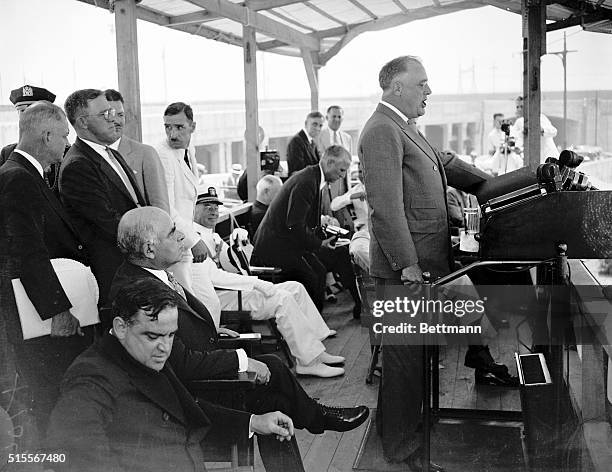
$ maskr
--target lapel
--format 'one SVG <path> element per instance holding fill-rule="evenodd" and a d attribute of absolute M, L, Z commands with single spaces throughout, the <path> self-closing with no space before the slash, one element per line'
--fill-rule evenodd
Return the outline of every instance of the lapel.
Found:
<path fill-rule="evenodd" d="M 439 167 L 440 163 L 436 154 L 433 149 L 422 135 L 409 126 L 405 121 L 394 112 L 387 107 L 381 104 L 378 104 L 377 111 L 392 119 L 402 130 L 410 140 L 414 142 L 432 162 Z"/>
<path fill-rule="evenodd" d="M 183 407 L 185 403 L 176 387 L 177 379 L 168 363 L 164 367 L 161 372 L 156 372 L 143 366 L 133 359 L 114 336 L 107 334 L 101 339 L 100 346 L 102 352 L 128 374 L 132 385 L 159 407 L 184 425 L 188 423 Z"/>
<path fill-rule="evenodd" d="M 133 202 L 133 200 L 125 185 L 115 170 L 108 164 L 104 158 L 88 145 L 77 137 L 74 145 L 82 152 L 84 156 L 97 166 L 100 170 L 108 179 L 128 200 Z M 141 198 L 136 186 L 135 190 L 137 197 Z M 116 157 L 118 153 L 114 153 L 115 157 Z"/>
<path fill-rule="evenodd" d="M 307 153 L 310 158 L 310 163 L 307 164 L 315 164 L 319 162 L 319 159 L 317 155 L 315 150 L 313 150 L 313 146 L 311 146 L 309 139 L 305 132 L 302 130 L 300 130 L 299 135 L 301 138 L 305 147 Z M 314 149 L 316 149 L 316 145 L 315 144 Z"/>
<path fill-rule="evenodd" d="M 192 169 L 189 168 L 184 160 L 184 150 L 180 150 L 181 154 L 179 158 L 179 164 L 181 169 L 183 173 L 191 184 L 197 189 L 198 182 L 196 176 L 194 173 L 195 170 L 197 173 L 197 168 L 196 164 L 195 159 L 191 152 L 188 151 L 189 161 Z"/>
<path fill-rule="evenodd" d="M 148 203 L 141 193 L 140 188 L 137 182 L 133 171 L 118 151 L 112 149 L 110 150 L 122 167 L 130 182 L 136 195 L 138 202 L 141 206 L 145 206 L 149 204 Z M 125 188 L 125 185 L 122 186 Z M 126 192 L 128 193 L 126 188 Z"/>
<path fill-rule="evenodd" d="M 21 166 L 33 176 L 41 192 L 48 201 L 50 206 L 69 229 L 75 236 L 79 240 L 81 240 L 76 230 L 73 226 L 67 214 L 57 198 L 51 191 L 34 166 L 24 157 L 21 154 L 13 152 L 8 158 Z"/>
<path fill-rule="evenodd" d="M 197 310 L 192 308 L 192 305 L 196 306 L 200 302 L 189 292 L 183 287 L 187 300 L 183 299 L 179 294 L 178 301 L 179 299 L 179 309 L 185 311 L 213 327 L 217 331 L 211 316 L 204 310 L 201 315 Z M 165 283 L 160 280 L 153 274 L 145 269 L 130 262 L 125 261 L 118 271 L 118 274 L 122 273 L 127 279 L 131 278 L 146 277 L 153 278 L 160 281 L 160 283 Z"/>

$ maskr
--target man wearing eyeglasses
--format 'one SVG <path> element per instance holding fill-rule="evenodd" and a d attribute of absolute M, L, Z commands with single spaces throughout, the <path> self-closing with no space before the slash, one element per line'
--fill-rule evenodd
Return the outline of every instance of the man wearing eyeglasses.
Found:
<path fill-rule="evenodd" d="M 67 99 L 64 106 L 67 116 L 77 135 L 77 139 L 65 157 L 60 170 L 59 189 L 61 200 L 84 238 L 91 255 L 91 265 L 100 289 L 99 305 L 104 306 L 115 271 L 124 260 L 117 246 L 117 226 L 122 215 L 129 210 L 141 206 L 149 205 L 147 198 L 142 195 L 133 172 L 118 151 L 108 147 L 120 138 L 114 120 L 116 114 L 115 109 L 111 108 L 102 91 L 94 89 L 84 89 L 72 93 Z"/>

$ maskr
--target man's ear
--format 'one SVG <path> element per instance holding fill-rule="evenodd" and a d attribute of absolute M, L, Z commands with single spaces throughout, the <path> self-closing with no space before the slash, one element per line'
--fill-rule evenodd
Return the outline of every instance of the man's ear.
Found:
<path fill-rule="evenodd" d="M 400 96 L 402 91 L 402 85 L 400 81 L 394 81 L 392 84 L 393 94 L 397 96 Z"/>
<path fill-rule="evenodd" d="M 113 332 L 118 339 L 124 339 L 126 335 L 128 327 L 127 323 L 120 317 L 119 318 L 118 316 L 114 318 L 112 323 L 113 327 Z"/>
<path fill-rule="evenodd" d="M 191 132 L 193 133 L 195 131 L 196 127 L 196 122 L 194 122 L 196 121 L 192 122 L 191 127 Z"/>
<path fill-rule="evenodd" d="M 146 258 L 151 259 L 155 259 L 155 246 L 153 242 L 148 240 L 143 242 L 141 248 L 141 252 L 144 256 Z"/>

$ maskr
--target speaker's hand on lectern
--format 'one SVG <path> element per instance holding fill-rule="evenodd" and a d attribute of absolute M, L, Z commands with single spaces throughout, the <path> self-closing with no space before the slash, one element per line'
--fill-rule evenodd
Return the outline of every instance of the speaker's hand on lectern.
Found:
<path fill-rule="evenodd" d="M 423 273 L 420 267 L 417 263 L 402 269 L 401 277 L 401 281 L 406 285 L 416 283 L 423 283 L 424 281 L 423 277 Z"/>

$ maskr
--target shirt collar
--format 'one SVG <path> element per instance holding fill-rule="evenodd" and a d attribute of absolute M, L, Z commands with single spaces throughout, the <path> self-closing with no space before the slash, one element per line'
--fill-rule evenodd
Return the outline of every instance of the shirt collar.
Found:
<path fill-rule="evenodd" d="M 120 138 L 108 146 L 110 148 L 116 151 L 118 151 L 118 148 L 120 144 L 121 138 Z"/>
<path fill-rule="evenodd" d="M 33 157 L 31 155 L 24 151 L 19 149 L 15 149 L 14 151 L 20 154 L 28 160 L 28 162 L 34 166 L 41 176 L 42 177 L 44 178 L 44 171 L 42 166 L 39 161 L 38 161 Z"/>
<path fill-rule="evenodd" d="M 168 278 L 168 275 L 166 271 L 162 270 L 153 269 L 145 267 L 141 267 L 145 270 L 146 270 L 152 274 L 167 285 L 172 288 L 174 288 L 170 282 Z"/>
<path fill-rule="evenodd" d="M 305 128 L 302 129 L 302 130 L 306 136 L 309 143 L 312 144 L 313 140 L 314 139 L 310 136 Z"/>
<path fill-rule="evenodd" d="M 323 190 L 323 189 L 327 183 L 325 179 L 325 176 L 322 167 L 321 163 L 319 163 L 319 166 L 318 166 L 320 170 L 321 180 L 319 190 Z"/>
<path fill-rule="evenodd" d="M 80 138 L 81 140 L 87 144 L 93 149 L 101 156 L 106 159 L 108 158 L 108 154 L 106 150 L 107 146 L 96 143 L 93 142 L 82 138 Z"/>
<path fill-rule="evenodd" d="M 396 107 L 385 101 L 381 101 L 380 104 L 385 106 L 402 118 L 403 121 L 408 122 L 409 119 L 398 109 Z"/>

